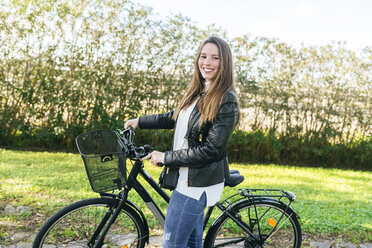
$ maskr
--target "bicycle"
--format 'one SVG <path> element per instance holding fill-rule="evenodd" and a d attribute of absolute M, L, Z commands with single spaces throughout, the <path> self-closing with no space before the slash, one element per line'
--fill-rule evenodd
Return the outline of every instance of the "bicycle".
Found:
<path fill-rule="evenodd" d="M 169 204 L 170 197 L 146 171 L 141 159 L 153 150 L 149 145 L 137 147 L 133 141 L 134 131 L 130 128 L 123 131 L 97 130 L 81 134 L 76 138 L 76 142 L 83 159 L 88 177 L 93 191 L 98 192 L 101 197 L 82 200 L 74 203 L 60 210 L 54 215 L 42 226 L 33 243 L 33 248 L 72 247 L 144 247 L 149 241 L 149 226 L 143 211 L 132 201 L 128 199 L 128 193 L 134 189 L 163 227 L 165 215 L 138 179 L 138 174 Z M 278 189 L 239 189 L 236 193 L 208 208 L 204 221 L 205 232 L 214 208 L 219 208 L 222 212 L 209 227 L 204 239 L 204 247 L 247 247 L 251 248 L 266 247 L 287 247 L 300 248 L 302 239 L 300 225 L 298 220 L 299 216 L 290 205 L 295 199 L 295 194 Z M 230 177 L 225 182 L 225 186 L 235 187 L 245 179 L 237 170 L 230 170 Z M 132 164 L 131 170 L 126 164 L 127 158 Z"/>

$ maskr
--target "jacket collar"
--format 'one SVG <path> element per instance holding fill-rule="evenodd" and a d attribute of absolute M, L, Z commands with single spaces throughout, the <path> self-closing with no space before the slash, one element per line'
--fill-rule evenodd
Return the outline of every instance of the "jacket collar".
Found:
<path fill-rule="evenodd" d="M 198 99 L 192 112 L 190 115 L 188 123 L 187 131 L 185 137 L 186 140 L 189 136 L 192 129 L 192 128 L 198 120 L 200 120 L 201 113 L 199 111 L 197 106 L 199 101 L 202 96 L 202 94 Z"/>

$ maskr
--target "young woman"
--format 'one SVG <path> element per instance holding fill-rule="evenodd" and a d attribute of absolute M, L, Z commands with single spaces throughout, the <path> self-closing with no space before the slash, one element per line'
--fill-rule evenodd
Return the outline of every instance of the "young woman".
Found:
<path fill-rule="evenodd" d="M 227 147 L 228 141 L 235 127 L 239 117 L 238 100 L 235 94 L 235 89 L 233 77 L 233 67 L 231 50 L 228 45 L 223 39 L 216 37 L 210 37 L 201 44 L 197 55 L 193 77 L 186 95 L 174 111 L 167 113 L 143 116 L 139 118 L 129 120 L 123 125 L 126 129 L 130 124 L 133 128 L 162 129 L 175 129 L 173 150 L 164 152 L 154 151 L 143 159 L 151 159 L 151 163 L 156 165 L 160 163 L 169 168 L 178 168 L 179 172 L 178 184 L 172 195 L 167 211 L 163 236 L 163 247 L 202 247 L 204 210 L 208 206 L 214 205 L 220 198 L 223 190 L 225 178 L 229 176 L 227 153 Z"/>

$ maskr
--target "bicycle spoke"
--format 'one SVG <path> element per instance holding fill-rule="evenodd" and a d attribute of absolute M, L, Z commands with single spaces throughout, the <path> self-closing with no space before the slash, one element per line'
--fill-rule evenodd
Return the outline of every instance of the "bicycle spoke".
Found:
<path fill-rule="evenodd" d="M 258 248 L 262 247 L 269 248 L 273 247 L 286 248 L 299 248 L 301 243 L 301 230 L 297 218 L 292 212 L 290 213 L 286 212 L 288 209 L 276 202 L 269 202 L 265 203 L 261 202 L 254 204 L 250 201 L 246 201 L 237 206 L 234 210 L 234 216 L 238 216 L 240 221 L 246 224 L 250 228 L 250 233 L 246 233 L 235 221 L 226 215 L 220 218 L 207 237 L 212 240 L 206 240 L 206 247 L 235 247 Z"/>
<path fill-rule="evenodd" d="M 282 224 L 278 227 L 277 227 L 280 222 L 277 223 L 275 227 L 274 227 L 272 231 L 268 236 L 267 238 L 269 238 L 274 235 L 277 231 L 281 229 L 286 222 L 290 220 L 288 219 L 294 214 L 290 214 L 292 215 L 289 215 L 289 217 L 285 219 L 283 223 L 280 223 Z"/>
<path fill-rule="evenodd" d="M 47 222 L 35 239 L 34 248 L 67 247 L 92 247 L 97 241 L 102 230 L 99 230 L 107 220 L 102 221 L 110 210 L 110 206 L 115 206 L 115 200 L 111 199 L 97 198 L 84 200 L 71 205 L 60 211 Z M 145 238 L 147 238 L 141 219 L 136 212 L 127 206 L 124 206 L 116 221 L 112 224 L 103 242 L 103 246 L 108 248 L 113 247 L 143 247 L 145 243 Z"/>

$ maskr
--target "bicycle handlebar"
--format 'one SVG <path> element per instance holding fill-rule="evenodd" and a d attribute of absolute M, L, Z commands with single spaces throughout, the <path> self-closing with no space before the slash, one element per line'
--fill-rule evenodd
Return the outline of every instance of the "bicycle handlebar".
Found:
<path fill-rule="evenodd" d="M 134 139 L 135 134 L 132 126 L 128 126 L 128 128 L 124 130 L 117 129 L 116 132 L 117 132 L 124 143 L 124 145 L 128 148 L 127 151 L 128 151 L 127 156 L 132 160 L 138 160 L 146 156 L 153 151 L 153 148 L 149 145 L 146 144 L 140 147 L 137 147 L 133 141 Z"/>

